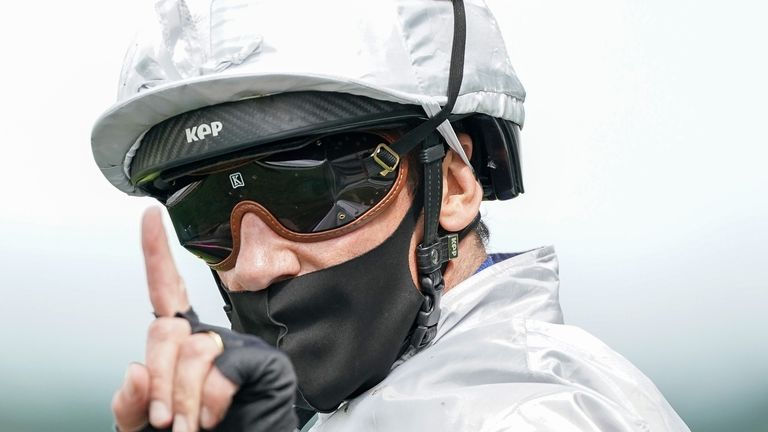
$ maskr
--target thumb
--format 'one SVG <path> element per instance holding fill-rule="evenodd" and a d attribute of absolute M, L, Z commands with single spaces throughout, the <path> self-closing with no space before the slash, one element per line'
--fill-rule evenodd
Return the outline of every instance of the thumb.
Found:
<path fill-rule="evenodd" d="M 150 300 L 155 313 L 159 317 L 172 317 L 175 313 L 187 311 L 190 306 L 184 284 L 176 268 L 168 243 L 167 235 L 163 226 L 161 211 L 159 207 L 152 207 L 145 211 L 142 222 L 142 243 Z"/>

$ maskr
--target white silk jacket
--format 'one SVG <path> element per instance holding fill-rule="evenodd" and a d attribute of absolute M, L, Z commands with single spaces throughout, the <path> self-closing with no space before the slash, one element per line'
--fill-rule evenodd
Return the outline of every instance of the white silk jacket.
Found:
<path fill-rule="evenodd" d="M 308 430 L 312 432 L 339 432 L 384 431 L 388 432 L 461 431 L 483 432 L 524 431 L 690 431 L 651 381 L 627 360 L 581 328 L 564 325 L 558 298 L 558 262 L 552 246 L 519 254 L 486 268 L 455 287 L 444 295 L 437 336 L 431 346 L 398 364 L 383 382 L 329 414 L 321 414 Z"/>

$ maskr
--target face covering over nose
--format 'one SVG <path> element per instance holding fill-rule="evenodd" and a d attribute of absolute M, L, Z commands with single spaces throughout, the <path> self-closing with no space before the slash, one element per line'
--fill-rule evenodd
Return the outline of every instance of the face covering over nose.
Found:
<path fill-rule="evenodd" d="M 232 305 L 233 330 L 256 335 L 285 352 L 292 361 L 298 378 L 299 406 L 326 413 L 337 408 L 342 401 L 355 397 L 377 384 L 387 376 L 394 362 L 408 345 L 408 337 L 424 299 L 413 282 L 409 268 L 410 242 L 421 206 L 417 198 L 396 231 L 379 246 L 360 256 L 341 264 L 274 284 L 264 290 L 253 292 L 228 292 Z"/>

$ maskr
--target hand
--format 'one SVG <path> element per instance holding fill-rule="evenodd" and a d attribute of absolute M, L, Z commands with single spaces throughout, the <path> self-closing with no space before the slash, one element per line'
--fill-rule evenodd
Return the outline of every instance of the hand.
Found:
<path fill-rule="evenodd" d="M 112 405 L 116 425 L 121 432 L 162 429 L 172 427 L 174 431 L 197 431 L 201 427 L 211 429 L 219 425 L 224 430 L 242 429 L 292 431 L 295 426 L 295 417 L 292 407 L 296 379 L 287 356 L 255 337 L 201 324 L 191 310 L 183 282 L 177 271 L 170 252 L 159 209 L 155 208 L 145 212 L 142 225 L 142 241 L 150 299 L 157 318 L 150 326 L 147 340 L 146 365 L 136 363 L 129 365 L 123 385 L 114 395 Z M 218 333 L 226 346 L 223 354 L 220 346 L 210 332 Z M 184 317 L 177 317 L 178 312 L 187 312 Z"/>
<path fill-rule="evenodd" d="M 177 312 L 187 311 L 190 307 L 184 284 L 177 271 L 170 252 L 159 209 L 153 208 L 145 212 L 142 224 L 142 245 L 145 261 L 150 301 L 158 318 L 149 327 L 146 349 L 146 365 L 132 364 L 128 368 L 123 386 L 115 394 L 112 404 L 116 425 L 122 431 L 129 432 L 143 429 L 148 423 L 157 428 L 167 428 L 173 421 L 176 430 L 197 431 L 199 423 L 208 428 L 212 427 L 222 418 L 238 388 L 211 365 L 221 350 L 213 338 L 205 334 L 192 334 L 190 323 L 185 319 L 173 317 Z"/>

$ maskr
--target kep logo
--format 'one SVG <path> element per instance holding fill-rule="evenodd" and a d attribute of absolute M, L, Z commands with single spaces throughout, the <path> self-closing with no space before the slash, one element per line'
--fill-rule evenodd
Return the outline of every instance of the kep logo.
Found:
<path fill-rule="evenodd" d="M 222 123 L 218 121 L 214 121 L 209 124 L 205 123 L 200 125 L 185 129 L 187 142 L 190 143 L 199 141 L 205 139 L 207 135 L 217 136 L 223 127 Z"/>

